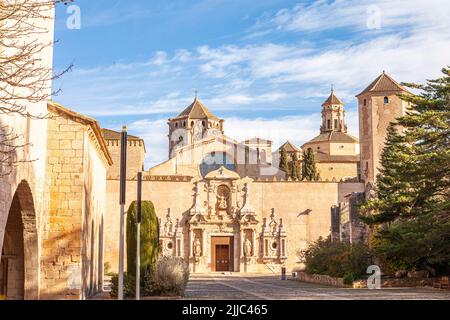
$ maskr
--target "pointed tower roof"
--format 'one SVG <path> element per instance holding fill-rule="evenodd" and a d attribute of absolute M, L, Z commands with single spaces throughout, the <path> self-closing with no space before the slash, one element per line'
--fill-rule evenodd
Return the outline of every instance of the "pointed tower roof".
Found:
<path fill-rule="evenodd" d="M 407 90 L 397 82 L 391 77 L 383 71 L 383 73 L 379 76 L 365 89 L 359 94 L 355 97 L 358 97 L 362 95 L 371 92 L 369 93 L 380 92 L 402 92 L 400 91 L 410 92 Z"/>
<path fill-rule="evenodd" d="M 293 144 L 289 141 L 286 141 L 279 149 L 279 150 L 283 149 L 287 152 L 301 152 L 301 149 L 300 149 Z"/>
<path fill-rule="evenodd" d="M 201 102 L 197 97 L 193 100 L 195 101 L 190 105 L 178 115 L 175 119 L 181 118 L 185 118 L 186 117 L 192 119 L 204 119 L 206 118 L 215 120 L 220 121 L 221 119 L 216 116 L 209 111 Z"/>
<path fill-rule="evenodd" d="M 335 105 L 344 105 L 344 103 L 334 94 L 334 90 L 332 87 L 331 92 L 330 96 L 327 99 L 322 105 L 322 106 Z"/>

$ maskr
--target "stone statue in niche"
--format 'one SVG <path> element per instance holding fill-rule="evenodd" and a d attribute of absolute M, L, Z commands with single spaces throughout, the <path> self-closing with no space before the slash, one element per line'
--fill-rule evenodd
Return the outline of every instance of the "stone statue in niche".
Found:
<path fill-rule="evenodd" d="M 228 211 L 229 207 L 229 204 L 230 190 L 227 186 L 223 185 L 222 185 L 217 188 L 217 194 L 216 199 L 217 197 L 216 206 L 216 211 L 219 215 L 222 212 Z"/>
<path fill-rule="evenodd" d="M 244 246 L 244 256 L 247 257 L 251 257 L 252 255 L 252 245 L 251 241 L 247 238 L 245 241 Z"/>
<path fill-rule="evenodd" d="M 193 251 L 195 257 L 197 257 L 201 256 L 201 243 L 199 239 L 200 238 L 196 238 L 194 242 L 194 246 Z"/>
<path fill-rule="evenodd" d="M 164 225 L 164 236 L 172 236 L 173 232 L 173 225 L 170 213 L 170 209 L 168 209 L 168 212 L 166 216 L 166 221 Z"/>
<path fill-rule="evenodd" d="M 218 208 L 222 210 L 226 210 L 228 206 L 227 203 L 227 198 L 226 200 L 225 196 L 218 196 Z"/>

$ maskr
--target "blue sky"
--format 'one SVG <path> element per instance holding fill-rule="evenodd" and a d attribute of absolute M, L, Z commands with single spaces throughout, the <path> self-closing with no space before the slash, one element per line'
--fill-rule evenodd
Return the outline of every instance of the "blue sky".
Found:
<path fill-rule="evenodd" d="M 399 81 L 418 82 L 438 76 L 440 68 L 450 63 L 450 8 L 446 0 L 324 1 L 214 0 L 183 1 L 135 0 L 75 0 L 81 11 L 81 30 L 71 30 L 66 27 L 66 21 L 69 16 L 64 5 L 57 8 L 54 57 L 54 70 L 60 70 L 73 62 L 74 70 L 53 84 L 63 90 L 54 100 L 70 108 L 98 119 L 103 127 L 119 130 L 125 123 L 131 133 L 142 136 L 146 142 L 148 153 L 146 164 L 151 167 L 167 158 L 167 118 L 175 116 L 191 103 L 196 89 L 199 97 L 212 112 L 225 119 L 226 134 L 239 140 L 255 136 L 273 140 L 276 148 L 287 139 L 299 145 L 316 136 L 319 130 L 321 103 L 326 99 L 333 83 L 337 94 L 346 104 L 348 126 L 351 133 L 358 136 L 356 104 L 355 96 L 384 70 Z"/>

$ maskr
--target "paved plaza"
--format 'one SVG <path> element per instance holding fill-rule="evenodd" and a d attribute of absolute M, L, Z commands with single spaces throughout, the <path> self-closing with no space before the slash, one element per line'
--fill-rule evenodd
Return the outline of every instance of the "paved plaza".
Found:
<path fill-rule="evenodd" d="M 187 288 L 185 298 L 193 300 L 201 299 L 212 300 L 324 300 L 396 300 L 450 300 L 450 291 L 441 290 L 429 288 L 387 288 L 378 290 L 360 289 L 335 288 L 314 284 L 304 283 L 291 280 L 281 281 L 278 276 L 254 274 L 253 275 L 229 274 L 214 273 L 216 274 L 191 274 L 190 280 Z"/>

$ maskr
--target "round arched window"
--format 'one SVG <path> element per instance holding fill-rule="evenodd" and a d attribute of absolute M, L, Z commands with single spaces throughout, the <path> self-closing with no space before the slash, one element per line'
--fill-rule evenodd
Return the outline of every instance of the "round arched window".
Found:
<path fill-rule="evenodd" d="M 229 155 L 223 152 L 213 152 L 208 154 L 204 157 L 200 166 L 200 170 L 202 177 L 206 176 L 210 172 L 216 170 L 223 166 L 230 170 L 234 171 L 235 167 L 233 158 Z"/>
<path fill-rule="evenodd" d="M 274 241 L 272 244 L 272 249 L 277 249 L 277 242 Z"/>
<path fill-rule="evenodd" d="M 167 249 L 171 250 L 172 248 L 173 250 L 173 244 L 171 241 L 167 243 Z"/>

